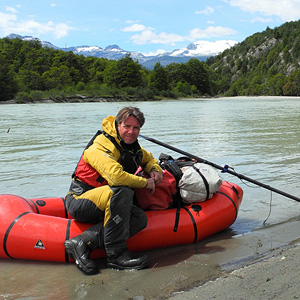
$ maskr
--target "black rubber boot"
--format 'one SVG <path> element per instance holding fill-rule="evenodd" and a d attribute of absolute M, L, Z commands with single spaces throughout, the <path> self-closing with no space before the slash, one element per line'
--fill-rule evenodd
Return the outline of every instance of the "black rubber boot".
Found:
<path fill-rule="evenodd" d="M 89 275 L 93 275 L 98 273 L 99 272 L 98 267 L 94 261 L 90 259 L 90 253 L 92 250 L 89 246 L 87 242 L 80 235 L 72 239 L 64 241 L 65 249 L 70 258 L 74 260 L 78 268 L 86 274 Z"/>
<path fill-rule="evenodd" d="M 138 270 L 143 269 L 149 266 L 150 262 L 150 260 L 148 256 L 130 252 L 128 249 L 123 249 L 121 250 L 119 249 L 115 251 L 111 249 L 110 249 L 106 251 L 107 253 L 107 267 L 119 270 L 125 270 L 123 269 L 132 270 Z"/>
<path fill-rule="evenodd" d="M 97 224 L 81 234 L 71 239 L 64 242 L 65 250 L 70 258 L 74 260 L 78 268 L 83 272 L 88 275 L 93 275 L 98 273 L 99 271 L 97 264 L 90 258 L 90 253 L 94 250 L 103 247 L 103 239 L 104 238 L 100 239 L 100 234 L 103 233 L 102 224 Z"/>

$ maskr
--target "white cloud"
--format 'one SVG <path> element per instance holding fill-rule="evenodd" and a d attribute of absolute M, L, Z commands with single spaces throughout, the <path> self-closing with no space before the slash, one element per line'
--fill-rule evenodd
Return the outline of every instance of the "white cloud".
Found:
<path fill-rule="evenodd" d="M 190 35 L 190 36 L 193 40 L 197 39 L 210 38 L 217 37 L 228 36 L 236 34 L 237 32 L 233 29 L 227 27 L 215 26 L 210 26 L 205 29 L 198 29 L 198 28 L 191 30 Z"/>
<path fill-rule="evenodd" d="M 141 24 L 133 24 L 133 25 L 126 27 L 123 29 L 122 30 L 122 31 L 127 32 L 134 32 L 143 31 L 147 29 L 146 26 L 145 26 Z"/>
<path fill-rule="evenodd" d="M 70 30 L 74 30 L 74 28 L 64 23 L 54 24 L 51 21 L 50 32 L 52 32 L 57 39 L 59 39 L 66 36 L 69 32 Z"/>
<path fill-rule="evenodd" d="M 176 34 L 163 32 L 159 33 L 156 33 L 154 28 L 146 26 L 142 24 L 136 23 L 122 29 L 122 31 L 127 32 L 139 32 L 133 35 L 129 38 L 132 40 L 134 44 L 140 45 L 149 44 L 165 44 L 169 45 L 174 46 L 179 42 L 189 41 L 189 42 L 204 38 L 209 38 L 227 36 L 231 35 L 236 34 L 236 31 L 230 28 L 217 26 L 210 26 L 205 29 L 198 29 L 198 28 L 191 30 L 189 35 L 185 36 Z"/>
<path fill-rule="evenodd" d="M 188 40 L 187 39 L 187 37 L 182 36 L 175 34 L 170 34 L 163 32 L 159 34 L 157 34 L 152 30 L 146 29 L 139 34 L 133 35 L 131 38 L 134 44 L 142 45 L 145 44 L 166 44 L 174 46 L 176 42 L 180 42 Z"/>
<path fill-rule="evenodd" d="M 273 19 L 269 18 L 255 17 L 255 18 L 251 20 L 251 23 L 259 22 L 262 23 L 269 23 L 273 21 L 271 20 Z"/>
<path fill-rule="evenodd" d="M 200 11 L 195 11 L 196 14 L 204 14 L 209 15 L 213 13 L 214 13 L 214 8 L 210 7 L 211 6 L 206 6 L 206 8 L 204 10 Z"/>
<path fill-rule="evenodd" d="M 17 11 L 16 9 L 12 7 L 6 6 L 5 10 L 8 12 L 13 13 L 13 14 L 18 12 Z"/>
<path fill-rule="evenodd" d="M 51 3 L 50 6 L 52 7 L 56 7 L 58 5 L 54 3 Z"/>
<path fill-rule="evenodd" d="M 37 37 L 43 34 L 52 34 L 57 39 L 61 38 L 67 35 L 69 31 L 74 30 L 74 28 L 64 23 L 59 23 L 57 24 L 51 21 L 45 23 L 41 23 L 34 20 L 34 17 L 29 18 L 31 19 L 18 20 L 16 11 L 8 8 L 9 13 L 8 14 L 0 12 L 0 33 L 3 33 L 3 35 L 7 35 L 11 33 L 16 33 L 22 35 L 33 35 Z"/>
<path fill-rule="evenodd" d="M 268 16 L 272 16 L 273 15 L 278 16 L 284 21 L 289 21 L 296 20 L 300 18 L 300 9 L 299 0 L 284 0 L 280 1 L 268 0 L 229 0 L 228 2 L 230 5 L 239 7 L 243 10 L 247 12 L 256 13 L 258 12 Z"/>
<path fill-rule="evenodd" d="M 131 20 L 127 20 L 126 23 L 129 24 L 133 24 L 137 22 L 135 21 Z"/>
<path fill-rule="evenodd" d="M 7 28 L 9 24 L 11 24 L 16 21 L 17 17 L 15 16 L 17 15 L 7 14 L 0 12 L 0 29 L 5 29 Z"/>

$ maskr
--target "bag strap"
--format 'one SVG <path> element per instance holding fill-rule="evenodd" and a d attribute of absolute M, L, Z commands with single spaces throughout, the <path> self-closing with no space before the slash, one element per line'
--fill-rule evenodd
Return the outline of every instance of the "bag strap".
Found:
<path fill-rule="evenodd" d="M 207 192 L 206 199 L 207 201 L 209 198 L 210 191 L 209 190 L 209 185 L 206 178 L 205 177 L 201 172 L 195 165 L 194 163 L 192 166 L 195 171 L 200 175 L 205 185 L 206 189 L 206 194 Z"/>
<path fill-rule="evenodd" d="M 176 194 L 174 196 L 173 202 L 176 202 L 177 207 L 176 209 L 175 222 L 173 230 L 175 232 L 177 232 L 179 223 L 180 214 L 180 210 L 182 206 L 181 196 L 180 195 L 179 190 L 177 190 Z"/>
<path fill-rule="evenodd" d="M 110 140 L 119 151 L 121 154 L 121 156 L 124 152 L 124 149 L 119 145 L 115 139 L 115 138 L 103 131 L 102 133 L 103 133 L 106 138 Z"/>
<path fill-rule="evenodd" d="M 181 167 L 190 166 L 192 166 L 201 177 L 205 185 L 207 194 L 206 197 L 206 201 L 207 199 L 208 201 L 210 192 L 209 191 L 209 185 L 206 178 L 205 177 L 201 172 L 195 165 L 195 160 L 188 157 L 180 157 L 177 159 L 173 159 L 173 157 L 169 155 L 162 153 L 161 153 L 159 157 L 160 162 L 160 166 L 164 169 L 169 171 L 175 178 L 178 185 L 179 180 L 181 179 L 182 175 Z M 173 201 L 176 205 L 176 211 L 175 222 L 173 230 L 175 232 L 177 232 L 179 224 L 180 212 L 181 207 L 182 209 L 182 201 L 179 190 L 178 188 L 176 193 L 173 197 Z"/>

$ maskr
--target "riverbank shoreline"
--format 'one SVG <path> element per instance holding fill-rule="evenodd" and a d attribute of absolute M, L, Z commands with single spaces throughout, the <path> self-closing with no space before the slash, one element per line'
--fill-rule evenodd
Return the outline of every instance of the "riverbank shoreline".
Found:
<path fill-rule="evenodd" d="M 86 103 L 107 102 L 115 102 L 136 101 L 152 101 L 150 100 L 146 100 L 135 98 L 128 98 L 124 99 L 117 97 L 93 97 L 79 96 L 75 97 L 71 96 L 70 97 L 56 98 L 51 98 L 34 100 L 30 100 L 22 101 L 14 99 L 1 102 L 0 103 L 1 104 L 29 104 L 40 103 L 38 104 L 45 103 Z"/>
<path fill-rule="evenodd" d="M 208 96 L 181 98 L 154 98 L 156 99 L 149 98 L 149 99 L 134 97 L 135 96 L 129 97 L 123 97 L 119 96 L 113 97 L 114 96 L 108 97 L 95 97 L 79 95 L 71 96 L 47 98 L 40 99 L 34 100 L 23 100 L 13 99 L 4 101 L 0 101 L 0 105 L 3 104 L 29 104 L 58 103 L 95 103 L 100 102 L 98 103 L 105 102 L 140 102 L 160 101 L 171 100 L 185 101 L 198 100 L 212 100 L 233 99 L 238 98 L 241 100 L 246 100 L 250 98 L 255 98 L 253 99 L 261 98 L 265 100 L 280 99 L 284 98 L 291 99 L 300 99 L 300 96 L 235 96 L 231 97 L 213 96 Z"/>
<path fill-rule="evenodd" d="M 300 259 L 300 235 L 297 233 L 299 225 L 299 217 L 295 219 L 268 227 L 260 229 L 244 236 L 237 237 L 237 239 L 246 239 L 249 248 L 253 247 L 253 241 L 257 240 L 256 250 L 250 252 L 244 256 L 238 257 L 221 265 L 222 271 L 219 275 L 197 286 L 175 291 L 164 299 L 173 300 L 190 300 L 194 299 L 209 300 L 213 299 L 232 300 L 236 299 L 247 300 L 284 299 L 300 299 L 299 285 L 300 279 L 299 277 L 300 269 L 299 263 Z M 285 242 L 283 239 L 284 235 L 288 236 Z"/>
<path fill-rule="evenodd" d="M 225 272 L 219 277 L 200 286 L 191 289 L 187 291 L 176 292 L 166 299 L 175 300 L 188 300 L 197 299 L 208 300 L 213 299 L 232 300 L 236 299 L 247 300 L 284 299 L 300 299 L 299 284 L 300 279 L 298 275 L 300 270 L 299 264 L 300 256 L 300 238 L 297 242 L 269 253 L 267 257 L 259 260 L 246 263 L 245 265 L 230 272 Z"/>
<path fill-rule="evenodd" d="M 47 103 L 95 103 L 100 102 L 98 103 L 105 102 L 140 102 L 138 101 L 145 102 L 153 101 L 172 100 L 199 100 L 216 99 L 220 98 L 217 96 L 213 97 L 201 96 L 203 97 L 185 98 L 170 99 L 166 98 L 156 98 L 154 99 L 150 98 L 148 99 L 136 97 L 118 97 L 120 96 L 112 97 L 94 97 L 79 95 L 74 96 L 69 96 L 53 98 L 49 98 L 33 100 L 27 100 L 21 101 L 23 100 L 13 99 L 4 101 L 0 101 L 0 104 L 31 104 L 40 103 L 38 104 Z"/>

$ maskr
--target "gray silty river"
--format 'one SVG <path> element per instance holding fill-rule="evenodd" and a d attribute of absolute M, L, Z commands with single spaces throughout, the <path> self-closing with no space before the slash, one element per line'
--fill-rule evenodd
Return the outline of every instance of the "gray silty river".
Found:
<path fill-rule="evenodd" d="M 78 103 L 9 104 L 0 106 L 0 194 L 14 194 L 29 198 L 65 196 L 69 186 L 72 172 L 86 144 L 101 125 L 101 120 L 108 115 L 115 115 L 120 108 L 127 105 L 138 106 L 145 114 L 146 122 L 140 133 L 148 136 L 222 166 L 226 164 L 232 167 L 239 173 L 293 195 L 300 197 L 299 181 L 300 159 L 300 124 L 299 120 L 300 98 L 274 97 L 236 97 L 201 100 L 170 100 L 154 102 Z M 268 225 L 279 223 L 299 215 L 300 203 L 249 183 L 243 182 L 229 174 L 219 173 L 223 179 L 239 184 L 244 189 L 244 196 L 237 220 L 231 227 L 230 236 L 241 235 L 263 227 L 263 222 L 268 216 L 271 208 L 271 214 L 267 221 Z M 7 289 L 0 285 L 0 299 L 18 299 L 9 288 L 15 270 L 24 276 L 32 271 L 32 277 L 36 278 L 41 270 L 36 262 L 17 262 L 9 263 L 5 260 L 0 260 L 9 277 L 0 280 L 6 282 Z M 46 288 L 50 284 L 55 285 L 57 281 L 51 275 L 57 274 L 63 278 L 74 273 L 75 278 L 83 278 L 77 269 L 69 269 L 70 265 L 46 264 L 40 267 L 49 270 Z M 139 139 L 142 146 L 158 157 L 160 153 L 167 153 L 176 158 L 182 155 L 145 140 Z M 77 287 L 67 293 L 71 299 L 85 298 L 85 294 L 93 298 L 85 289 Z M 18 293 L 19 298 L 31 296 L 31 299 L 37 299 L 21 284 Z M 138 284 L 137 275 L 131 275 L 134 283 Z M 58 288 L 60 292 L 68 286 Z M 72 287 L 72 281 L 65 284 Z M 69 299 L 67 295 L 60 299 Z M 119 280 L 122 272 L 118 272 Z M 146 279 L 148 274 L 142 273 Z M 3 296 L 6 292 L 7 298 Z"/>
<path fill-rule="evenodd" d="M 1 105 L 0 131 L 1 144 L 0 153 L 0 193 L 8 193 L 28 197 L 48 197 L 64 196 L 68 190 L 71 174 L 87 142 L 100 127 L 102 118 L 110 114 L 114 114 L 125 105 L 139 106 L 146 116 L 146 122 L 141 132 L 143 134 L 222 166 L 227 164 L 234 168 L 236 172 L 299 197 L 300 143 L 300 124 L 299 120 L 300 98 L 260 98 L 236 98 L 209 100 L 184 100 L 152 102 L 51 104 Z M 245 190 L 244 198 L 236 224 L 233 226 L 237 233 L 250 230 L 259 225 L 268 215 L 270 202 L 272 196 L 272 212 L 269 221 L 274 222 L 293 216 L 298 205 L 294 201 L 270 192 L 255 185 L 241 183 L 239 179 L 229 174 L 220 174 L 223 179 L 238 183 Z M 182 155 L 140 138 L 140 143 L 157 157 L 163 152 L 177 157 Z"/>

